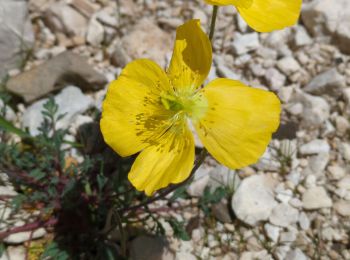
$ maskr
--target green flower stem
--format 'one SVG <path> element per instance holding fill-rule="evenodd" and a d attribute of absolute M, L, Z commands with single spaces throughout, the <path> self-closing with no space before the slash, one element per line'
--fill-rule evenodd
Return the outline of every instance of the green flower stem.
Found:
<path fill-rule="evenodd" d="M 123 212 L 132 211 L 148 205 L 167 196 L 168 194 L 174 191 L 181 186 L 185 185 L 192 177 L 204 161 L 207 155 L 208 154 L 206 149 L 204 147 L 201 153 L 197 159 L 195 165 L 192 170 L 189 176 L 186 180 L 181 183 L 172 186 L 159 193 L 157 196 L 150 198 L 145 201 L 138 204 L 137 205 L 121 209 L 120 212 Z"/>
<path fill-rule="evenodd" d="M 211 21 L 210 29 L 209 34 L 209 38 L 211 42 L 212 42 L 215 30 L 216 20 L 218 10 L 218 6 L 214 5 L 213 8 L 212 16 Z"/>

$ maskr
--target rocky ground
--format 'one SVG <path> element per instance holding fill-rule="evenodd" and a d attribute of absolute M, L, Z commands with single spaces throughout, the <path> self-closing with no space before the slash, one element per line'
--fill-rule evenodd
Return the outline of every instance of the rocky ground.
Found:
<path fill-rule="evenodd" d="M 346 0 L 310 0 L 304 2 L 300 23 L 291 28 L 262 35 L 251 31 L 232 7 L 220 8 L 214 40 L 214 60 L 209 80 L 219 77 L 238 79 L 254 87 L 269 89 L 277 93 L 283 103 L 282 126 L 259 163 L 238 171 L 230 171 L 209 158 L 197 173 L 188 190 L 194 201 L 202 195 L 205 187 L 229 186 L 233 192 L 232 201 L 222 201 L 214 211 L 218 221 L 210 228 L 198 227 L 192 230 L 192 241 L 182 241 L 172 238 L 171 229 L 167 230 L 168 241 L 150 237 L 138 237 L 131 243 L 131 253 L 134 259 L 143 259 L 148 254 L 148 259 L 273 259 L 301 260 L 306 259 L 350 259 L 350 29 L 350 2 Z M 42 120 L 41 111 L 48 93 L 54 93 L 61 112 L 67 114 L 58 127 L 70 129 L 69 139 L 74 141 L 78 126 L 93 120 L 89 112 L 93 107 L 100 110 L 108 82 L 116 78 L 122 68 L 132 59 L 144 57 L 153 59 L 166 68 L 171 53 L 176 27 L 191 18 L 198 18 L 207 30 L 212 9 L 201 1 L 105 0 L 1 0 L 0 5 L 0 76 L 8 90 L 22 98 L 16 107 L 7 110 L 6 118 L 21 127 L 27 127 L 34 136 Z M 6 238 L 8 255 L 0 259 L 23 259 L 25 249 L 21 244 L 30 238 L 26 232 Z M 168 213 L 187 221 L 199 213 L 188 210 Z M 9 182 L 6 186 L 0 186 L 0 195 L 10 195 L 15 193 Z M 0 202 L 0 213 L 9 216 L 11 210 Z M 47 234 L 43 228 L 33 233 L 33 238 L 39 238 Z M 76 151 L 71 153 L 78 158 Z M 229 214 L 231 209 L 235 217 Z"/>

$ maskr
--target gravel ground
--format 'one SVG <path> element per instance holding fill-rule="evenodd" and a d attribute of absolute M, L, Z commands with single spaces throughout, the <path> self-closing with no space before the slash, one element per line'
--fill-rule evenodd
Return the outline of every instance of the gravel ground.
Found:
<path fill-rule="evenodd" d="M 305 1 L 299 23 L 293 27 L 270 33 L 256 33 L 251 30 L 232 7 L 220 7 L 214 39 L 214 60 L 209 79 L 224 77 L 240 80 L 253 87 L 271 90 L 278 94 L 283 104 L 282 122 L 281 127 L 261 160 L 255 165 L 236 171 L 230 171 L 209 158 L 196 174 L 194 182 L 187 189 L 193 201 L 179 201 L 184 205 L 198 200 L 206 186 L 225 185 L 233 188 L 232 200 L 217 206 L 216 220 L 211 226 L 201 225 L 191 230 L 192 240 L 186 241 L 174 240 L 171 228 L 167 229 L 167 244 L 159 238 L 143 236 L 137 238 L 132 242 L 130 251 L 134 259 L 143 259 L 148 254 L 153 259 L 281 259 L 293 260 L 314 259 L 350 259 L 350 53 L 350 1 L 311 0 Z M 0 7 L 0 78 L 9 71 L 8 90 L 24 98 L 15 109 L 8 110 L 6 117 L 18 126 L 29 127 L 32 134 L 36 134 L 36 129 L 42 119 L 40 112 L 46 96 L 53 91 L 61 113 L 68 113 L 60 127 L 69 127 L 72 141 L 80 124 L 92 121 L 87 111 L 93 107 L 100 109 L 108 82 L 114 79 L 128 62 L 136 58 L 151 58 L 165 68 L 171 56 L 176 27 L 191 18 L 199 18 L 204 29 L 208 28 L 212 9 L 201 1 L 155 0 L 125 0 L 119 1 L 97 0 L 40 0 L 18 1 L 2 0 Z M 8 237 L 6 241 L 10 246 L 7 253 L 13 257 L 0 259 L 23 259 L 23 242 L 30 238 L 22 233 L 22 237 Z M 188 221 L 204 214 L 193 211 L 190 207 L 183 211 L 163 212 L 158 215 L 172 214 L 180 220 Z M 74 84 L 54 86 L 63 76 L 70 73 L 80 75 Z M 7 186 L 0 186 L 0 194 L 4 195 L 15 192 L 8 182 Z M 36 230 L 35 238 L 45 236 L 46 230 Z M 75 65 L 69 66 L 64 62 L 68 59 Z M 231 217 L 227 210 L 233 210 L 235 218 Z M 153 206 L 162 206 L 161 200 Z M 9 210 L 0 204 L 0 210 Z M 23 37 L 14 37 L 15 32 Z M 89 61 L 81 60 L 81 56 Z"/>

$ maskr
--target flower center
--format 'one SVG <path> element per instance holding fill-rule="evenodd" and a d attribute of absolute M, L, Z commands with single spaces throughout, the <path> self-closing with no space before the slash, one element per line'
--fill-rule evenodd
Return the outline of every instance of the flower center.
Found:
<path fill-rule="evenodd" d="M 208 107 L 208 103 L 206 99 L 201 92 L 193 93 L 172 93 L 166 92 L 168 93 L 162 93 L 160 98 L 161 102 L 166 110 L 174 111 L 172 112 L 177 113 L 184 113 L 188 117 L 195 121 L 203 117 L 206 112 Z"/>

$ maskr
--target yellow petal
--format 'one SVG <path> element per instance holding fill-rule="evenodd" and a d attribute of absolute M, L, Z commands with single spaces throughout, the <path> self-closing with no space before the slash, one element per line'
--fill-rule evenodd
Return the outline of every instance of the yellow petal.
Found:
<path fill-rule="evenodd" d="M 233 5 L 237 7 L 248 7 L 253 3 L 251 2 L 255 0 L 205 0 L 206 3 L 213 5 L 222 6 L 229 5 Z"/>
<path fill-rule="evenodd" d="M 113 81 L 110 85 L 105 99 L 103 105 L 102 118 L 100 122 L 101 130 L 106 143 L 122 156 L 127 156 L 135 153 L 146 147 L 152 143 L 153 136 L 161 134 L 169 125 L 168 119 L 172 116 L 171 111 L 167 111 L 162 104 L 160 100 L 160 92 L 167 91 L 171 88 L 166 74 L 157 64 L 149 60 L 142 59 L 131 62 L 126 66 L 117 80 Z"/>
<path fill-rule="evenodd" d="M 251 5 L 248 7 L 241 6 L 237 6 L 238 10 L 244 19 L 250 27 L 259 32 L 270 32 L 270 31 L 282 29 L 289 26 L 293 26 L 297 21 L 299 17 L 301 8 L 302 0 L 253 0 Z"/>
<path fill-rule="evenodd" d="M 280 109 L 280 100 L 271 92 L 252 88 L 244 85 L 241 82 L 227 79 L 217 79 L 208 84 L 202 91 L 208 102 L 208 109 L 206 114 L 196 125 L 196 129 L 203 144 L 215 159 L 226 166 L 233 169 L 241 168 L 256 162 L 264 152 L 271 138 L 272 133 L 276 130 L 279 124 Z"/>
<path fill-rule="evenodd" d="M 200 86 L 206 78 L 209 72 L 212 62 L 212 51 L 211 44 L 207 35 L 201 29 L 199 20 L 190 20 L 177 29 L 175 46 L 174 47 L 173 54 L 168 71 L 168 74 L 174 87 L 179 90 L 192 90 Z"/>
<path fill-rule="evenodd" d="M 187 126 L 183 126 L 180 130 L 176 127 L 169 130 L 163 137 L 158 145 L 151 146 L 143 150 L 136 159 L 128 176 L 129 180 L 138 190 L 143 191 L 149 196 L 153 194 L 156 191 L 167 186 L 172 183 L 180 183 L 187 179 L 192 169 L 194 162 L 194 142 L 193 137 Z"/>

